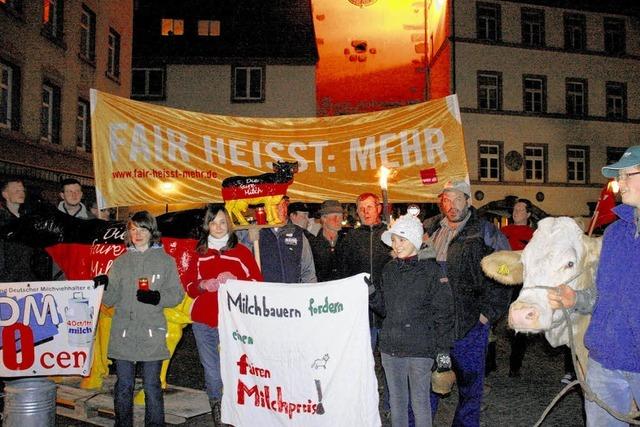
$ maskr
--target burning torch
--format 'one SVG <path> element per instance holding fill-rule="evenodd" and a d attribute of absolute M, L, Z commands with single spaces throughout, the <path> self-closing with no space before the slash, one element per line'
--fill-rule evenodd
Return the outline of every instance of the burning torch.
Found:
<path fill-rule="evenodd" d="M 383 208 L 382 210 L 384 222 L 388 225 L 390 224 L 390 215 L 388 207 L 388 190 L 387 192 L 388 184 L 388 179 L 392 172 L 392 170 L 387 168 L 383 165 L 380 169 L 378 173 L 379 179 L 379 184 L 381 188 L 382 195 L 383 201 Z"/>

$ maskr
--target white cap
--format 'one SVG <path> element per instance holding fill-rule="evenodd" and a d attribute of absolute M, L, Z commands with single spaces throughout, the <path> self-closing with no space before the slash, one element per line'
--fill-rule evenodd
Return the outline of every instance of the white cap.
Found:
<path fill-rule="evenodd" d="M 419 219 L 412 215 L 408 214 L 402 216 L 394 222 L 391 228 L 383 233 L 381 237 L 382 241 L 389 246 L 391 246 L 391 235 L 394 234 L 409 240 L 418 251 L 422 244 L 422 239 L 424 232 L 423 227 Z"/>

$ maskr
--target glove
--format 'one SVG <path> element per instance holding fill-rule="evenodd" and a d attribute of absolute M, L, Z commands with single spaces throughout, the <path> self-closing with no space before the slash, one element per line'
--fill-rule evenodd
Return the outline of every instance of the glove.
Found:
<path fill-rule="evenodd" d="M 160 294 L 158 291 L 150 290 L 138 290 L 136 296 L 138 301 L 145 304 L 158 305 L 160 301 Z"/>
<path fill-rule="evenodd" d="M 364 280 L 368 287 L 368 294 L 371 295 L 376 291 L 375 287 L 372 283 L 370 277 L 371 276 L 364 276 Z"/>
<path fill-rule="evenodd" d="M 442 353 L 438 353 L 435 359 L 435 363 L 436 371 L 439 372 L 443 372 L 451 370 L 451 359 L 449 355 L 450 354 Z"/>
<path fill-rule="evenodd" d="M 97 288 L 99 286 L 104 286 L 104 290 L 106 290 L 109 282 L 108 276 L 106 275 L 99 275 L 93 278 L 94 285 L 94 288 Z"/>

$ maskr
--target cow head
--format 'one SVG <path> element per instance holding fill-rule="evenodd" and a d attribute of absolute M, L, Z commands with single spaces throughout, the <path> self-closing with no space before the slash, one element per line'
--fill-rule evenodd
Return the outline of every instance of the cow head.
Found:
<path fill-rule="evenodd" d="M 483 268 L 488 275 L 502 283 L 513 284 L 519 281 L 524 285 L 517 300 L 512 303 L 509 312 L 509 325 L 518 332 L 539 332 L 544 331 L 549 342 L 554 346 L 568 343 L 567 327 L 560 310 L 553 311 L 548 302 L 547 295 L 548 287 L 554 287 L 564 283 L 575 289 L 582 289 L 593 285 L 600 249 L 600 239 L 590 238 L 584 235 L 583 231 L 573 219 L 566 217 L 544 218 L 540 221 L 531 241 L 522 252 L 520 259 L 522 266 L 522 277 L 505 277 L 504 272 L 517 271 L 517 253 L 513 252 L 508 262 L 505 254 L 500 252 L 491 255 L 483 260 Z M 493 258 L 503 256 L 502 262 L 497 263 Z"/>

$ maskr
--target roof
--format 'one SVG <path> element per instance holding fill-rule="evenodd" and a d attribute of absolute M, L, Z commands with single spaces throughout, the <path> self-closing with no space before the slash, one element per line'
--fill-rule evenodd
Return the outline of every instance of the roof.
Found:
<path fill-rule="evenodd" d="M 267 63 L 290 64 L 307 64 L 314 65 L 318 59 L 311 6 L 311 0 L 237 0 L 230 1 L 186 0 L 179 2 L 164 0 L 140 0 L 134 11 L 134 27 L 133 54 L 134 60 L 155 58 L 170 63 L 226 63 L 244 60 L 261 60 Z M 184 19 L 184 35 L 161 36 L 161 23 L 163 19 Z M 202 37 L 197 34 L 199 20 L 211 20 L 220 21 L 220 35 L 213 37 Z"/>

